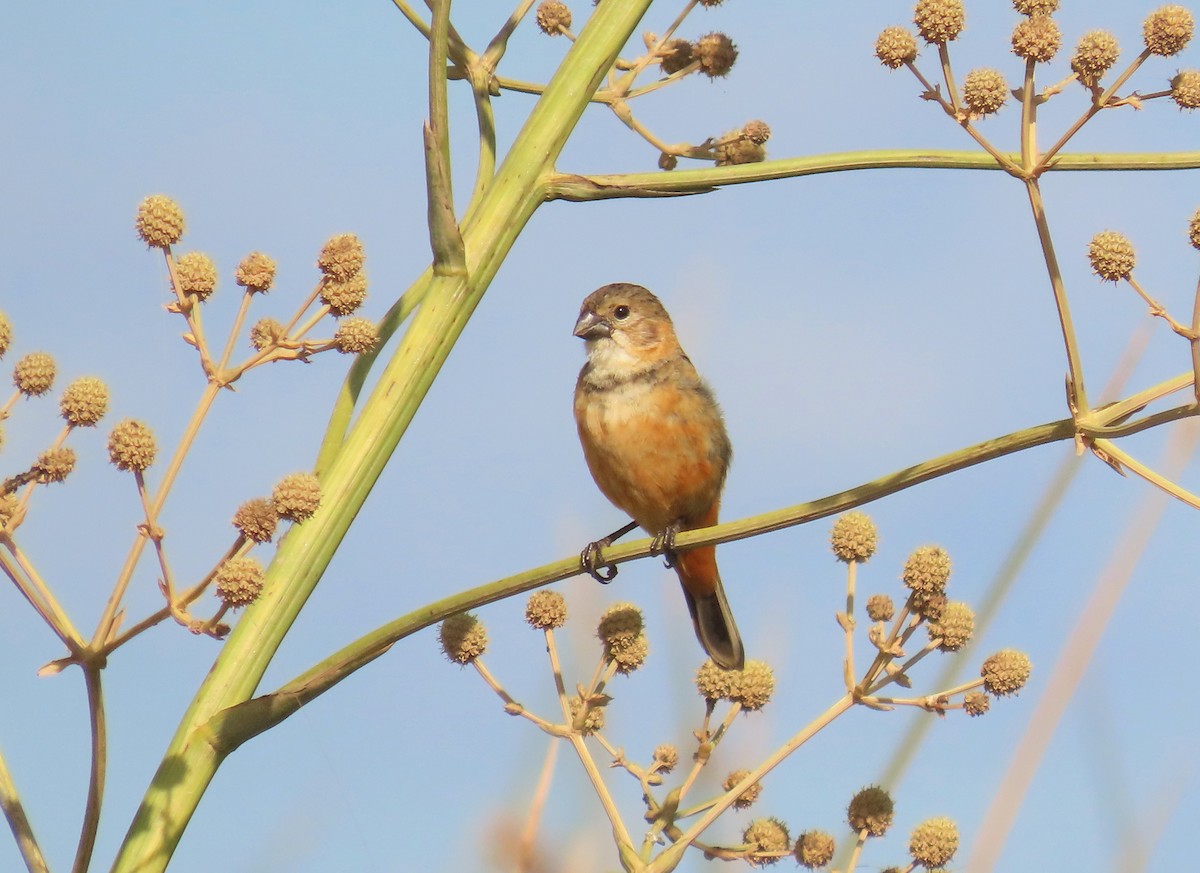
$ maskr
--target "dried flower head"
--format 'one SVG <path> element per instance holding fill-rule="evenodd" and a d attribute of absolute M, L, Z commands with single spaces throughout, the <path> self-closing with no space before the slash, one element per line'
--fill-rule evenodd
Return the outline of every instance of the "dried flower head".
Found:
<path fill-rule="evenodd" d="M 13 382 L 20 393 L 29 397 L 40 396 L 51 390 L 56 374 L 56 365 L 54 359 L 47 353 L 35 352 L 26 355 L 17 361 L 13 373 Z"/>
<path fill-rule="evenodd" d="M 711 658 L 706 660 L 697 671 L 695 681 L 698 691 L 705 700 L 711 703 L 724 699 L 729 699 L 733 688 L 733 675 L 735 671 L 729 671 L 719 667 Z"/>
<path fill-rule="evenodd" d="M 11 343 L 12 337 L 12 325 L 6 314 L 0 311 L 0 356 L 6 353 Z"/>
<path fill-rule="evenodd" d="M 1171 98 L 1180 109 L 1193 110 L 1200 107 L 1200 70 L 1186 70 L 1178 73 L 1171 81 Z"/>
<path fill-rule="evenodd" d="M 1119 45 L 1114 35 L 1105 30 L 1093 30 L 1084 34 L 1080 39 L 1070 62 L 1071 70 L 1077 74 L 1081 83 L 1089 87 L 1097 85 L 1102 77 L 1116 62 L 1119 56 Z"/>
<path fill-rule="evenodd" d="M 694 59 L 699 62 L 700 71 L 712 78 L 726 77 L 737 59 L 738 53 L 736 46 L 725 33 L 713 32 L 700 37 L 693 46 Z"/>
<path fill-rule="evenodd" d="M 1016 11 L 1021 14 L 1029 16 L 1040 15 L 1048 15 L 1056 11 L 1059 6 L 1059 0 L 1014 0 L 1013 4 Z"/>
<path fill-rule="evenodd" d="M 637 637 L 626 645 L 607 649 L 604 656 L 615 665 L 616 672 L 623 675 L 627 675 L 638 669 L 645 661 L 648 655 L 648 642 L 644 634 Z"/>
<path fill-rule="evenodd" d="M 280 480 L 273 490 L 272 499 L 275 510 L 279 518 L 296 522 L 303 522 L 315 513 L 321 502 L 321 488 L 317 477 L 308 473 L 295 473 L 287 476 Z"/>
<path fill-rule="evenodd" d="M 881 622 L 891 621 L 895 615 L 895 607 L 892 598 L 885 594 L 877 594 L 869 597 L 866 604 L 866 611 L 869 619 L 874 622 Z"/>
<path fill-rule="evenodd" d="M 874 553 L 877 547 L 878 537 L 877 528 L 869 515 L 859 511 L 853 511 L 840 516 L 832 526 L 830 539 L 832 549 L 838 560 L 848 563 L 856 562 L 861 563 L 866 562 Z"/>
<path fill-rule="evenodd" d="M 747 859 L 753 866 L 775 864 L 780 858 L 774 853 L 788 852 L 791 842 L 786 825 L 776 817 L 754 819 L 747 827 L 742 834 L 742 841 L 747 847 Z"/>
<path fill-rule="evenodd" d="M 913 831 L 910 838 L 909 849 L 910 854 L 916 864 L 929 868 L 941 868 L 952 859 L 958 848 L 958 835 L 957 828 L 953 820 L 943 817 L 929 819 L 918 825 Z"/>
<path fill-rule="evenodd" d="M 1020 21 L 1014 29 L 1012 36 L 1012 51 L 1019 57 L 1037 62 L 1049 62 L 1061 47 L 1062 39 L 1061 31 L 1054 19 L 1046 15 L 1038 15 Z"/>
<path fill-rule="evenodd" d="M 831 835 L 821 830 L 811 830 L 803 832 L 797 840 L 793 850 L 793 854 L 798 864 L 809 869 L 817 869 L 828 865 L 831 861 L 835 852 L 835 841 Z"/>
<path fill-rule="evenodd" d="M 1188 235 L 1190 243 L 1194 248 L 1200 250 L 1200 209 L 1198 209 L 1189 220 Z"/>
<path fill-rule="evenodd" d="M 715 166 L 729 166 L 764 161 L 766 156 L 765 147 L 744 136 L 741 130 L 730 132 L 722 137 L 714 150 Z"/>
<path fill-rule="evenodd" d="M 856 793 L 847 808 L 847 820 L 852 830 L 857 832 L 865 829 L 870 836 L 878 837 L 883 835 L 891 825 L 894 817 L 894 803 L 887 791 L 878 786 L 869 786 Z"/>
<path fill-rule="evenodd" d="M 686 39 L 674 38 L 665 43 L 660 51 L 660 68 L 664 74 L 671 75 L 684 69 L 695 61 L 695 50 L 693 44 Z"/>
<path fill-rule="evenodd" d="M 579 722 L 580 714 L 584 708 L 584 702 L 578 697 L 572 697 L 569 702 L 569 706 L 572 725 L 579 725 L 577 729 L 585 736 L 593 734 L 603 728 L 605 721 L 605 713 L 602 707 L 593 705 L 588 707 L 581 725 Z"/>
<path fill-rule="evenodd" d="M 359 272 L 344 280 L 337 280 L 327 279 L 321 284 L 320 297 L 322 303 L 328 305 L 332 314 L 337 318 L 351 314 L 361 306 L 367 295 L 367 282 L 365 274 Z"/>
<path fill-rule="evenodd" d="M 915 37 L 908 28 L 900 26 L 892 26 L 884 29 L 877 38 L 875 46 L 875 55 L 883 65 L 891 69 L 896 69 L 915 60 L 918 54 L 918 48 Z"/>
<path fill-rule="evenodd" d="M 545 0 L 537 7 L 536 20 L 538 27 L 545 33 L 552 36 L 560 35 L 563 30 L 569 30 L 572 22 L 572 14 L 569 8 L 559 0 Z"/>
<path fill-rule="evenodd" d="M 1152 54 L 1166 57 L 1177 54 L 1183 50 L 1191 39 L 1194 29 L 1194 17 L 1183 5 L 1167 4 L 1149 14 L 1143 24 L 1143 34 L 1146 47 Z"/>
<path fill-rule="evenodd" d="M 674 745 L 670 744 L 661 744 L 654 749 L 652 756 L 652 760 L 654 765 L 659 772 L 668 773 L 672 771 L 676 766 L 678 762 L 678 751 Z"/>
<path fill-rule="evenodd" d="M 82 427 L 94 426 L 107 412 L 109 401 L 109 393 L 106 385 L 101 379 L 93 377 L 81 377 L 68 385 L 60 398 L 60 411 L 62 416 L 70 425 Z"/>
<path fill-rule="evenodd" d="M 760 120 L 752 120 L 744 125 L 742 129 L 743 136 L 756 144 L 761 145 L 768 141 L 771 135 L 770 127 L 764 122 Z"/>
<path fill-rule="evenodd" d="M 278 517 L 273 502 L 266 498 L 254 498 L 244 502 L 238 507 L 232 520 L 233 526 L 246 538 L 257 543 L 270 542 L 277 527 Z"/>
<path fill-rule="evenodd" d="M 217 570 L 214 578 L 216 593 L 222 602 L 233 608 L 239 608 L 254 602 L 262 594 L 264 571 L 259 561 L 251 556 L 229 558 Z"/>
<path fill-rule="evenodd" d="M 340 353 L 349 354 L 364 354 L 374 350 L 379 341 L 378 330 L 373 322 L 365 318 L 349 318 L 342 321 L 334 335 L 333 340 L 335 347 Z"/>
<path fill-rule="evenodd" d="M 938 649 L 947 652 L 957 651 L 969 642 L 974 632 L 975 615 L 970 606 L 961 602 L 953 601 L 945 604 L 939 617 L 928 626 L 928 632 L 931 639 L 941 639 Z"/>
<path fill-rule="evenodd" d="M 617 672 L 626 673 L 632 672 L 640 666 L 648 653 L 648 646 L 644 634 L 644 623 L 640 609 L 631 603 L 619 602 L 609 607 L 602 615 L 598 623 L 597 634 L 604 645 L 604 658 L 617 664 Z"/>
<path fill-rule="evenodd" d="M 48 450 L 40 454 L 34 464 L 33 468 L 36 475 L 36 481 L 43 484 L 48 483 L 62 482 L 73 471 L 76 461 L 76 453 L 72 448 L 65 446 Z"/>
<path fill-rule="evenodd" d="M 1007 100 L 1010 93 L 1009 87 L 1004 77 L 998 70 L 987 68 L 981 68 L 969 71 L 964 79 L 963 90 L 963 101 L 973 115 L 984 116 L 997 112 Z"/>
<path fill-rule="evenodd" d="M 920 35 L 928 44 L 942 45 L 957 38 L 965 27 L 965 10 L 961 0 L 918 0 L 914 14 L 914 22 Z"/>
<path fill-rule="evenodd" d="M 744 809 L 749 807 L 760 797 L 762 790 L 761 782 L 754 782 L 738 795 L 733 804 L 734 809 Z M 746 769 L 739 769 L 728 774 L 722 782 L 722 790 L 726 792 L 730 791 L 745 778 L 750 775 L 750 771 Z"/>
<path fill-rule="evenodd" d="M 965 695 L 963 702 L 963 708 L 967 715 L 974 717 L 980 716 L 986 713 L 990 707 L 990 698 L 986 693 L 978 692 L 973 692 Z"/>
<path fill-rule="evenodd" d="M 181 238 L 185 225 L 184 217 L 181 209 L 175 201 L 163 195 L 150 195 L 139 204 L 135 221 L 135 227 L 140 238 L 151 247 L 166 248 L 175 243 Z"/>
<path fill-rule="evenodd" d="M 666 152 L 662 152 L 659 157 L 658 164 L 659 169 L 666 171 L 674 170 L 678 165 L 678 160 L 677 156 Z"/>
<path fill-rule="evenodd" d="M 1088 254 L 1092 269 L 1102 280 L 1115 282 L 1129 277 L 1135 265 L 1135 251 L 1130 241 L 1121 233 L 1113 231 L 1103 231 L 1095 235 L 1089 244 Z"/>
<path fill-rule="evenodd" d="M 775 688 L 775 678 L 772 670 L 765 662 L 757 660 L 747 660 L 742 670 L 729 671 L 732 675 L 732 685 L 728 697 L 733 702 L 739 703 L 743 711 L 758 711 L 768 703 Z"/>
<path fill-rule="evenodd" d="M 0 527 L 8 528 L 12 520 L 17 513 L 19 508 L 19 501 L 17 497 L 14 493 L 5 493 L 0 495 Z"/>
<path fill-rule="evenodd" d="M 109 436 L 108 447 L 111 462 L 120 470 L 135 471 L 144 471 L 154 462 L 157 449 L 152 431 L 142 422 L 131 419 L 125 419 L 115 425 Z"/>
<path fill-rule="evenodd" d="M 250 292 L 264 293 L 270 289 L 274 280 L 277 265 L 273 259 L 261 252 L 251 252 L 240 262 L 235 271 L 235 277 L 237 284 L 244 287 Z"/>
<path fill-rule="evenodd" d="M 903 582 L 911 591 L 935 594 L 944 592 L 951 572 L 951 561 L 946 551 L 939 546 L 923 546 L 913 551 L 906 561 L 902 575 Z"/>
<path fill-rule="evenodd" d="M 556 591 L 541 590 L 533 593 L 528 599 L 525 614 L 526 620 L 533 628 L 542 630 L 562 627 L 565 623 L 567 616 L 567 610 L 564 597 Z"/>
<path fill-rule="evenodd" d="M 485 628 L 474 615 L 468 612 L 464 612 L 449 617 L 442 622 L 439 632 L 439 636 L 443 652 L 451 661 L 466 665 L 482 655 L 486 649 L 488 640 Z"/>
<path fill-rule="evenodd" d="M 215 264 L 209 256 L 200 252 L 188 252 L 177 258 L 175 274 L 178 282 L 178 290 L 181 294 L 194 296 L 197 301 L 206 301 L 215 290 L 218 279 L 218 272 Z"/>
<path fill-rule="evenodd" d="M 344 281 L 358 274 L 362 269 L 365 259 L 363 244 L 355 234 L 346 233 L 333 236 L 324 245 L 318 257 L 317 266 L 324 275 L 335 281 Z"/>
<path fill-rule="evenodd" d="M 284 325 L 276 319 L 265 317 L 255 323 L 249 333 L 251 345 L 256 349 L 261 351 L 277 344 L 284 337 Z"/>
<path fill-rule="evenodd" d="M 989 693 L 996 696 L 1004 696 L 1018 692 L 1029 679 L 1031 672 L 1031 662 L 1026 654 L 1012 649 L 1004 649 L 988 657 L 981 667 L 984 689 Z"/>

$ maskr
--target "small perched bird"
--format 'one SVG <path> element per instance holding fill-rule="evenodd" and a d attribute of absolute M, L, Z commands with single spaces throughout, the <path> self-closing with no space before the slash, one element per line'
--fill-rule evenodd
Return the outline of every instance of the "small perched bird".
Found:
<path fill-rule="evenodd" d="M 573 410 L 589 471 L 603 494 L 650 534 L 678 574 L 699 641 L 714 662 L 726 669 L 742 669 L 745 653 L 718 572 L 713 544 L 674 554 L 673 541 L 678 532 L 710 526 L 717 522 L 720 498 L 731 456 L 731 447 L 716 399 L 680 346 L 669 315 L 656 296 L 641 286 L 619 282 L 597 289 L 584 300 L 573 333 L 587 342 L 587 360 L 578 377 Z M 580 555 L 586 569 L 601 578 L 594 563 L 601 547 L 611 544 L 612 536 L 590 544 Z"/>

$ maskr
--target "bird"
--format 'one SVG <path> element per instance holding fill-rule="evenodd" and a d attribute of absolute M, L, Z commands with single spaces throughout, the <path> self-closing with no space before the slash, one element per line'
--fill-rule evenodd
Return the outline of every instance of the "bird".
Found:
<path fill-rule="evenodd" d="M 585 460 L 599 490 L 638 525 L 654 536 L 654 550 L 663 553 L 678 575 L 697 638 L 712 661 L 724 669 L 737 670 L 744 668 L 744 648 L 718 572 L 714 544 L 674 553 L 676 533 L 715 525 L 732 451 L 721 411 L 712 391 L 682 349 L 670 317 L 660 300 L 644 286 L 613 282 L 585 297 L 573 333 L 586 342 L 587 359 L 579 374 L 574 395 L 574 414 Z M 632 528 L 633 524 L 589 545 L 581 553 L 582 566 L 603 582 L 616 574 L 613 566 L 606 577 L 595 567 L 601 549 Z"/>

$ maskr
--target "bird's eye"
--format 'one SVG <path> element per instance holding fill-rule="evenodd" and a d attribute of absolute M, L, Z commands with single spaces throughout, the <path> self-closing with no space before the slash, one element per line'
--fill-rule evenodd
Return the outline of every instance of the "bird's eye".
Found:
<path fill-rule="evenodd" d="M 630 308 L 626 305 L 619 305 L 613 309 L 614 317 L 618 320 L 624 320 L 630 315 Z"/>

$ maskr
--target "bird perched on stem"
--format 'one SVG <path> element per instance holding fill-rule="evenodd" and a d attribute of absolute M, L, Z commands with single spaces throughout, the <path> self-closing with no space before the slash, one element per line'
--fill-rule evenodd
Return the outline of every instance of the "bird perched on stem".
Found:
<path fill-rule="evenodd" d="M 680 346 L 669 315 L 656 296 L 641 286 L 618 282 L 600 288 L 585 298 L 573 333 L 587 342 L 587 360 L 578 377 L 573 408 L 585 458 L 594 480 L 606 497 L 654 537 L 655 550 L 663 552 L 678 574 L 698 639 L 713 661 L 725 669 L 742 669 L 745 653 L 719 576 L 713 544 L 674 553 L 674 537 L 678 532 L 711 526 L 717 522 L 721 493 L 731 457 L 731 448 L 719 407 L 711 391 Z M 600 551 L 632 526 L 588 545 L 580 555 L 584 567 L 601 581 L 609 581 L 617 570 L 597 566 Z"/>

